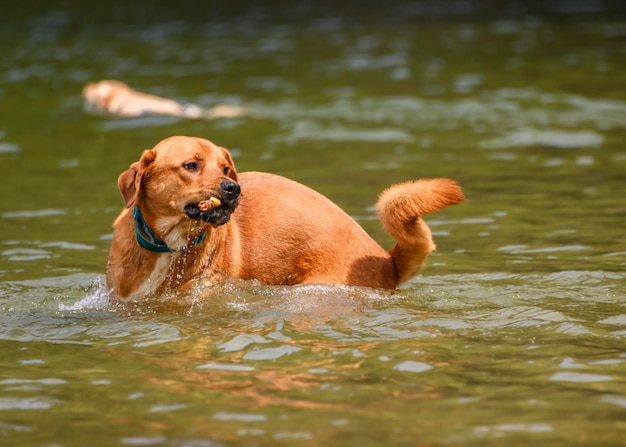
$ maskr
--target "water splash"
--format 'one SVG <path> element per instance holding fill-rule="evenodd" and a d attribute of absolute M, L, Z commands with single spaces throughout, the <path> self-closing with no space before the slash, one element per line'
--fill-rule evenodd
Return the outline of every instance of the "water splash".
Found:
<path fill-rule="evenodd" d="M 71 305 L 59 304 L 59 311 L 68 311 L 90 309 L 99 309 L 108 307 L 110 304 L 109 295 L 110 297 L 110 291 L 102 281 L 100 277 L 95 277 L 87 291 L 87 295 L 83 298 Z"/>

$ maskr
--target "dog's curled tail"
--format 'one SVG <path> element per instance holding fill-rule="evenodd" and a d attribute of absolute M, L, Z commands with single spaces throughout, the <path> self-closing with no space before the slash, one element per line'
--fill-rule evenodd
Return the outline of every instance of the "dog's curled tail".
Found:
<path fill-rule="evenodd" d="M 465 199 L 461 187 L 453 180 L 445 178 L 436 178 L 432 179 L 421 179 L 393 185 L 381 193 L 377 202 L 376 207 L 378 216 L 385 230 L 395 238 L 397 243 L 390 251 L 396 270 L 398 284 L 404 282 L 418 272 L 428 255 L 435 247 L 430 230 L 421 216 L 461 202 Z"/>

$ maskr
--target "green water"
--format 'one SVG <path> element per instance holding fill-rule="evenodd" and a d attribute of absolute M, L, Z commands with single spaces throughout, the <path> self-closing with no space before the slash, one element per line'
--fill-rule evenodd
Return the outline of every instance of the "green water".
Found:
<path fill-rule="evenodd" d="M 195 4 L 196 12 L 167 3 L 77 3 L 12 5 L 0 19 L 0 445 L 21 446 L 411 446 L 626 445 L 626 76 L 626 14 L 620 2 L 548 2 L 533 10 L 520 4 L 467 1 L 335 5 L 277 2 L 242 7 Z M 176 134 L 203 136 L 232 150 L 238 169 L 271 171 L 298 180 L 334 199 L 387 248 L 393 243 L 378 226 L 372 206 L 378 193 L 389 184 L 418 177 L 451 176 L 465 188 L 466 202 L 428 217 L 438 248 L 420 275 L 395 292 L 318 286 L 271 287 L 235 282 L 215 291 L 210 300 L 117 307 L 109 304 L 102 282 L 113 220 L 123 206 L 116 177 L 158 140 Z M 189 121 L 159 117 L 128 119 L 88 115 L 79 96 L 85 82 L 109 78 L 125 81 L 137 89 L 209 107 L 219 103 L 246 106 L 251 116 L 211 121 Z"/>

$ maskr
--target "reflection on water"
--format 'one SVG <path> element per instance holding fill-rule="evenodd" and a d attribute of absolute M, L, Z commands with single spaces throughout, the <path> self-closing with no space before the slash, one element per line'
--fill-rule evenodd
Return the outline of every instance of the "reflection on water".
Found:
<path fill-rule="evenodd" d="M 359 11 L 327 10 L 305 1 L 290 7 L 260 4 L 243 11 L 212 5 L 210 17 L 185 17 L 164 1 L 147 10 L 128 4 L 10 7 L 0 27 L 0 173 L 5 179 L 0 206 L 0 437 L 12 445 L 340 445 L 626 445 L 626 350 L 624 203 L 626 184 L 624 50 L 626 27 L 622 2 L 544 2 L 539 5 L 468 0 L 461 2 L 388 2 L 382 7 L 365 2 Z M 327 286 L 263 287 L 253 282 L 233 281 L 208 291 L 199 285 L 189 296 L 121 305 L 110 304 L 103 276 L 113 221 L 122 205 L 114 180 L 142 151 L 174 133 L 206 137 L 231 149 L 239 170 L 269 170 L 306 183 L 335 200 L 387 248 L 392 243 L 378 226 L 372 206 L 378 193 L 389 184 L 417 177 L 447 176 L 460 180 L 468 201 L 427 218 L 438 245 L 422 274 L 394 292 Z M 137 89 L 209 109 L 219 104 L 245 107 L 249 115 L 208 121 L 154 116 L 127 119 L 86 115 L 79 93 L 86 82 L 118 78 Z"/>
<path fill-rule="evenodd" d="M 202 439 L 216 429 L 224 439 L 265 442 L 277 438 L 331 440 L 337 435 L 352 436 L 365 429 L 373 437 L 390 436 L 385 424 L 392 424 L 404 440 L 425 434 L 448 442 L 496 437 L 513 433 L 538 434 L 553 433 L 555 440 L 567 438 L 561 433 L 576 430 L 600 435 L 600 425 L 561 419 L 562 404 L 574 413 L 583 411 L 576 402 L 585 401 L 585 410 L 617 422 L 624 407 L 623 378 L 626 355 L 621 348 L 626 317 L 612 313 L 622 300 L 623 275 L 594 272 L 563 272 L 552 275 L 511 275 L 503 274 L 455 275 L 421 278 L 421 292 L 380 293 L 367 289 L 318 286 L 288 287 L 263 287 L 247 282 L 235 282 L 212 301 L 182 303 L 176 310 L 165 312 L 152 306 L 112 306 L 106 303 L 106 292 L 100 283 L 83 276 L 3 286 L 2 296 L 19 287 L 30 300 L 7 309 L 7 298 L 3 299 L 2 334 L 7 369 L 0 383 L 0 410 L 21 411 L 21 416 L 2 426 L 4 431 L 31 432 L 41 426 L 34 411 L 54 410 L 58 417 L 69 417 L 73 393 L 81 391 L 96 397 L 80 403 L 87 414 L 107 413 L 107 407 L 123 404 L 122 414 L 106 416 L 113 425 L 109 428 L 127 443 L 144 442 L 182 420 L 188 441 Z M 455 422 L 444 431 L 437 430 L 443 410 Z M 397 416 L 406 412 L 421 415 L 419 430 L 413 417 L 404 419 Z M 496 406 L 502 395 L 508 398 Z"/>

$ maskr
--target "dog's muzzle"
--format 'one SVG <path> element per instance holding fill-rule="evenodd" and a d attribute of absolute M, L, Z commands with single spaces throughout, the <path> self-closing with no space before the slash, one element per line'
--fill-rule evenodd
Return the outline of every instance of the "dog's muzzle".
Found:
<path fill-rule="evenodd" d="M 238 206 L 241 195 L 241 190 L 239 184 L 230 180 L 225 180 L 220 185 L 219 193 L 214 194 L 223 202 L 218 206 L 205 211 L 201 211 L 197 203 L 189 204 L 185 206 L 185 212 L 187 216 L 193 219 L 200 219 L 211 224 L 216 227 L 223 225 L 230 220 L 230 216 Z"/>

